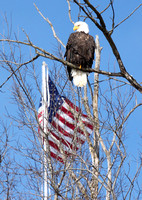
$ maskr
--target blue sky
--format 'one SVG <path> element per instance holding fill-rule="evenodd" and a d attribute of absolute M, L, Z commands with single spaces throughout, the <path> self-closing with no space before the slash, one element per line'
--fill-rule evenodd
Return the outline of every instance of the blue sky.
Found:
<path fill-rule="evenodd" d="M 31 40 L 35 45 L 39 46 L 52 53 L 55 53 L 57 50 L 57 43 L 52 34 L 50 27 L 47 22 L 44 21 L 35 8 L 33 3 L 35 3 L 46 18 L 47 16 L 54 26 L 55 30 L 57 34 L 64 44 L 66 44 L 70 33 L 72 32 L 73 26 L 69 20 L 68 15 L 68 3 L 64 0 L 54 0 L 50 1 L 46 0 L 38 1 L 26 0 L 22 1 L 16 0 L 6 0 L 1 2 L 0 11 L 0 33 L 6 33 L 6 27 L 3 20 L 3 17 L 6 13 L 8 21 L 12 28 L 12 34 L 16 33 L 22 41 L 26 38 L 20 29 L 24 29 L 29 36 Z M 142 58 L 141 54 L 142 50 L 142 27 L 141 23 L 142 19 L 142 8 L 140 8 L 135 14 L 116 29 L 112 37 L 116 43 L 121 56 L 128 71 L 138 82 L 142 82 Z M 132 159 L 134 155 L 137 159 L 139 155 L 139 150 L 142 149 L 140 135 L 142 135 L 141 119 L 141 115 L 142 109 L 138 108 L 135 112 L 130 118 L 127 125 L 127 147 Z M 99 34 L 100 41 L 100 45 L 103 47 L 101 61 L 101 70 L 108 70 L 108 65 L 113 72 L 115 65 L 116 67 L 116 72 L 118 69 L 115 59 L 109 46 L 101 32 L 95 27 L 89 22 L 90 34 L 94 36 Z M 116 24 L 123 20 L 126 17 L 140 4 L 140 1 L 132 0 L 120 0 L 115 2 L 114 6 L 116 13 L 115 17 L 116 21 Z M 14 114 L 15 108 L 11 106 L 11 98 L 10 87 L 13 80 L 9 80 L 7 84 L 2 88 L 2 92 L 0 93 L 1 105 L 1 111 L 0 118 L 6 121 L 5 114 L 5 106 Z M 77 21 L 78 13 L 78 9 L 73 5 L 72 12 L 72 17 L 73 21 Z M 5 79 L 8 75 L 6 71 L 0 69 L 1 78 L 0 85 Z M 103 5 L 102 8 L 106 8 L 103 0 L 98 0 L 98 5 Z M 105 16 L 108 24 L 110 24 L 111 18 L 107 17 L 109 12 L 103 15 Z M 41 65 L 43 60 L 39 58 L 38 65 L 39 74 Z M 141 95 L 137 93 L 138 102 L 141 102 Z M 28 58 L 28 56 L 25 51 L 24 56 Z M 51 63 L 49 60 L 49 65 Z"/>

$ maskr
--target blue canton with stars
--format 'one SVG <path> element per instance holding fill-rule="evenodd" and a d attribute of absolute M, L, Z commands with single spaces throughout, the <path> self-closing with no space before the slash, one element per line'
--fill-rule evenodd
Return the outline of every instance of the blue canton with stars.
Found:
<path fill-rule="evenodd" d="M 63 102 L 63 100 L 62 96 L 60 96 L 58 91 L 56 87 L 50 78 L 49 76 L 49 85 L 50 101 L 50 105 L 48 109 L 48 115 L 49 119 L 48 119 L 51 124 L 51 122 L 52 120 L 58 110 L 61 106 Z"/>
<path fill-rule="evenodd" d="M 48 120 L 51 124 L 53 118 L 56 114 L 56 113 L 61 106 L 63 102 L 63 98 L 65 97 L 59 95 L 59 93 L 56 87 L 52 81 L 50 77 L 49 78 L 48 82 L 49 86 L 50 102 L 50 104 L 48 108 Z M 42 105 L 42 101 L 41 99 L 39 107 Z M 48 100 L 48 95 L 47 98 Z"/>

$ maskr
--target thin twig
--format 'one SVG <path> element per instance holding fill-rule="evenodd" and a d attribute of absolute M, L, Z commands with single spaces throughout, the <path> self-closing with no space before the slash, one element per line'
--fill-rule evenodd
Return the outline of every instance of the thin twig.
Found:
<path fill-rule="evenodd" d="M 115 29 L 116 28 L 125 21 L 133 15 L 142 5 L 141 3 L 138 7 L 136 7 L 134 11 L 124 19 L 113 28 Z"/>
<path fill-rule="evenodd" d="M 68 12 L 69 18 L 72 24 L 74 24 L 74 23 L 71 17 L 71 7 L 70 2 L 71 1 L 67 0 L 68 6 Z"/>
<path fill-rule="evenodd" d="M 112 30 L 114 30 L 115 21 L 114 23 L 115 17 L 115 13 L 113 4 L 113 0 L 110 0 L 111 7 L 112 9 L 112 14 L 113 12 L 112 16 L 113 14 L 112 21 Z"/>
<path fill-rule="evenodd" d="M 107 7 L 103 10 L 99 13 L 101 14 L 103 13 L 110 7 L 111 3 L 110 2 Z"/>
<path fill-rule="evenodd" d="M 121 128 L 122 128 L 123 124 L 126 122 L 129 117 L 136 109 L 137 108 L 140 106 L 142 106 L 142 103 L 140 103 L 138 104 L 131 109 L 131 110 L 124 119 L 122 123 L 119 127 L 118 130 Z"/>
<path fill-rule="evenodd" d="M 47 23 L 48 21 L 48 23 L 50 26 L 52 30 L 53 34 L 53 35 L 60 44 L 65 48 L 66 48 L 66 47 L 56 34 L 55 30 L 50 20 L 49 19 L 44 17 L 44 16 L 34 2 L 34 5 L 37 10 L 42 17 Z"/>
<path fill-rule="evenodd" d="M 37 55 L 30 60 L 26 62 L 21 64 L 15 63 L 12 64 L 19 65 L 19 67 L 17 67 L 17 69 L 10 74 L 12 75 L 8 76 L 8 78 L 4 81 L 6 82 L 3 82 L 0 86 L 1 89 L 7 82 L 14 74 L 15 73 L 24 65 L 28 64 L 32 62 L 38 58 L 40 56 L 38 55 Z M 0 62 L 11 63 L 9 61 L 5 60 L 1 61 Z"/>
<path fill-rule="evenodd" d="M 141 163 L 132 181 L 131 180 L 128 176 L 128 175 L 125 174 L 129 181 L 130 181 L 130 185 L 128 190 L 125 196 L 124 200 L 128 197 L 127 196 L 129 193 L 129 191 L 131 195 L 130 189 L 131 190 L 133 190 L 134 184 L 134 182 L 140 172 L 141 168 L 142 168 L 142 164 Z M 129 199 L 131 199 L 130 197 Z"/>

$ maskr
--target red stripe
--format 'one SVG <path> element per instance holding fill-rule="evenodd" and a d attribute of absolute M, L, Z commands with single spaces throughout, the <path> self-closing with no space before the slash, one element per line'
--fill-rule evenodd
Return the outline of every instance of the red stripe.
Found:
<path fill-rule="evenodd" d="M 40 134 L 40 127 L 38 127 L 38 134 Z"/>
<path fill-rule="evenodd" d="M 56 134 L 53 128 L 53 131 L 49 130 L 52 135 L 59 141 L 64 145 L 64 149 L 63 147 L 64 153 L 68 156 L 73 154 L 71 154 L 70 152 L 69 154 L 67 149 L 77 150 L 78 149 L 76 145 L 74 144 L 72 144 L 65 139 L 64 139 L 63 135 L 72 139 L 73 140 L 74 140 L 74 132 L 73 134 L 67 131 L 54 121 L 54 117 L 52 122 L 53 123 L 51 123 L 56 130 L 57 131 L 57 135 Z M 65 163 L 64 162 L 61 156 L 60 148 L 53 140 L 52 142 L 49 138 L 49 143 L 50 147 L 54 148 L 59 153 L 53 153 L 52 148 L 50 153 L 52 157 L 63 163 Z M 71 129 L 73 132 L 75 129 L 76 125 L 70 122 L 69 122 L 68 118 L 65 118 L 63 117 L 57 112 L 55 116 L 61 122 L 67 127 Z M 74 116 L 73 112 L 72 112 L 63 106 L 64 104 L 60 107 L 60 111 L 63 113 L 64 113 L 73 120 L 74 120 L 74 122 L 78 123 L 78 119 Z M 87 115 L 83 114 L 79 108 L 80 107 L 75 106 L 70 100 L 66 99 L 65 100 L 65 101 L 67 104 L 69 106 L 74 110 L 83 117 L 89 120 Z M 82 119 L 85 126 L 92 130 L 93 130 L 93 125 L 92 127 L 91 123 L 84 121 L 86 119 Z M 76 139 L 75 143 L 82 144 L 85 142 L 79 136 L 75 138 Z M 44 115 L 43 110 L 39 113 L 38 112 L 38 117 L 39 119 Z M 78 128 L 77 127 L 77 132 L 84 135 L 84 132 Z M 41 123 L 42 123 L 42 119 L 39 123 L 43 126 Z M 38 132 L 40 132 L 39 126 L 38 128 Z M 61 137 L 58 133 L 59 132 L 61 133 Z M 66 152 L 65 150 L 66 148 Z"/>
<path fill-rule="evenodd" d="M 65 102 L 73 109 L 80 113 L 81 115 L 82 116 L 88 119 L 88 116 L 87 115 L 82 113 L 81 110 L 70 101 L 67 99 L 65 99 Z"/>
<path fill-rule="evenodd" d="M 65 99 L 65 102 L 72 108 L 78 112 L 82 113 L 81 112 L 81 110 L 70 101 L 68 100 L 70 99 Z"/>
<path fill-rule="evenodd" d="M 58 130 L 56 131 L 58 131 L 65 136 L 69 137 L 70 138 L 74 138 L 74 136 L 66 131 L 64 130 L 66 129 L 64 129 L 55 123 L 55 121 L 54 121 L 50 124 L 54 125 L 52 126 Z M 77 142 L 83 144 L 84 142 L 84 141 L 77 137 L 76 140 L 77 138 Z"/>
<path fill-rule="evenodd" d="M 50 123 L 52 124 L 55 129 L 56 127 L 56 130 L 63 134 L 65 136 L 70 137 L 68 138 L 73 138 L 73 135 L 64 130 L 64 129 L 57 124 L 55 123 L 57 122 L 53 121 Z"/>
<path fill-rule="evenodd" d="M 55 153 L 51 152 L 50 151 L 51 158 L 52 156 L 55 160 L 56 159 L 62 163 L 64 163 L 62 158 L 56 155 Z"/>
<path fill-rule="evenodd" d="M 73 114 L 63 106 L 59 109 L 66 114 L 71 118 L 72 118 L 74 121 L 75 119 L 77 124 L 78 122 L 77 118 L 74 118 Z M 85 125 L 86 126 L 92 130 L 93 130 L 93 128 L 92 124 L 88 123 L 90 122 L 83 121 L 83 122 Z M 88 116 L 83 114 L 82 113 L 83 117 L 88 118 Z M 83 134 L 83 133 L 82 132 L 82 134 Z"/>
<path fill-rule="evenodd" d="M 77 118 L 75 118 L 72 112 L 68 110 L 63 106 L 59 109 L 62 111 L 74 120 L 76 120 L 78 122 Z M 82 114 L 80 115 L 88 119 L 88 116 L 84 114 Z"/>
<path fill-rule="evenodd" d="M 81 113 L 82 116 L 88 119 L 88 115 Z"/>
<path fill-rule="evenodd" d="M 60 152 L 60 150 L 57 144 L 53 142 L 49 139 L 48 141 L 50 146 L 51 146 L 59 152 Z"/>
<path fill-rule="evenodd" d="M 83 122 L 85 125 L 86 126 L 90 129 L 93 130 L 93 125 L 88 122 L 84 121 Z"/>
<path fill-rule="evenodd" d="M 48 140 L 50 146 L 54 148 L 55 149 L 60 153 L 60 150 L 57 144 L 50 140 Z M 64 153 L 67 155 L 72 155 L 66 151 L 65 152 L 63 148 Z"/>
<path fill-rule="evenodd" d="M 74 120 L 75 120 L 74 116 L 73 116 L 72 112 L 71 112 L 68 110 L 63 106 L 61 106 L 60 110 L 66 114 L 67 115 Z"/>
<path fill-rule="evenodd" d="M 71 118 L 77 123 L 78 123 L 78 119 L 73 116 L 73 113 L 68 110 L 63 106 L 59 109 Z"/>
<path fill-rule="evenodd" d="M 38 118 L 42 117 L 43 115 L 43 111 L 42 111 L 38 114 Z"/>
<path fill-rule="evenodd" d="M 70 128 L 70 129 L 74 130 L 75 128 L 75 126 L 71 123 L 65 120 L 65 118 L 61 117 L 57 112 L 55 117 L 59 120 L 64 124 Z"/>
<path fill-rule="evenodd" d="M 56 113 L 55 117 L 68 127 L 74 131 L 74 130 L 76 127 L 75 125 L 69 122 L 64 118 L 62 117 L 57 113 Z M 78 128 L 77 128 L 77 132 L 78 132 L 83 135 L 84 135 L 84 132 Z M 76 123 L 77 123 L 77 122 L 76 121 Z"/>
<path fill-rule="evenodd" d="M 72 144 L 69 142 L 60 137 L 57 136 L 54 132 L 50 131 L 51 134 L 59 141 L 69 148 L 74 149 Z M 78 149 L 77 146 L 76 149 Z"/>

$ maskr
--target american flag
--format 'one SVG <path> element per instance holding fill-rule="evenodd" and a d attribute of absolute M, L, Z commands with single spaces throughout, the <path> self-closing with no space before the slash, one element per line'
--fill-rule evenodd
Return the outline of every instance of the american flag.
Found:
<path fill-rule="evenodd" d="M 48 81 L 48 86 L 49 90 L 47 95 L 51 97 L 48 98 L 49 102 L 48 112 L 48 116 L 44 116 L 44 112 L 42 103 L 42 99 L 41 99 L 38 112 L 38 117 L 40 125 L 41 127 L 45 126 L 43 125 L 44 117 L 49 120 L 48 121 L 48 134 L 47 132 L 48 138 L 48 142 L 50 146 L 50 156 L 62 162 L 64 162 L 64 156 L 66 156 L 73 155 L 80 147 L 86 140 L 85 134 L 81 127 L 82 125 L 80 124 L 83 124 L 83 128 L 85 129 L 86 133 L 90 135 L 93 131 L 93 127 L 87 115 L 83 114 L 78 107 L 73 104 L 70 100 L 65 97 L 60 95 L 56 87 L 52 81 L 49 76 Z M 43 135 L 41 130 L 39 128 L 39 133 L 41 137 L 45 138 L 45 135 Z"/>

